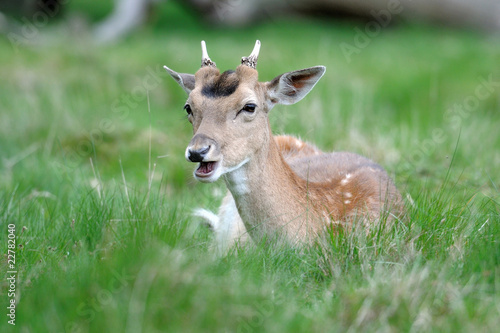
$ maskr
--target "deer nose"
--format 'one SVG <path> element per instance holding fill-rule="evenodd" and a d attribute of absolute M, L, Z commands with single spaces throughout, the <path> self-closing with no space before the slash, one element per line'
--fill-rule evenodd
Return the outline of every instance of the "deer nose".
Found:
<path fill-rule="evenodd" d="M 202 162 L 209 151 L 211 147 L 210 144 L 208 147 L 204 147 L 200 149 L 188 149 L 188 159 L 192 162 Z"/>

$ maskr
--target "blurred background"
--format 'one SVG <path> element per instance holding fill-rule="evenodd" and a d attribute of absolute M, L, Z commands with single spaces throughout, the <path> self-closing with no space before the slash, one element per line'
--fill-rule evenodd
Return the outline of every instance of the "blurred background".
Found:
<path fill-rule="evenodd" d="M 297 16 L 321 17 L 325 19 L 353 19 L 370 20 L 375 19 L 384 26 L 403 21 L 418 21 L 449 26 L 474 28 L 489 31 L 496 31 L 500 30 L 499 5 L 496 0 L 479 0 L 475 1 L 459 0 L 441 0 L 437 1 L 427 0 L 416 1 L 408 0 L 372 0 L 368 1 L 356 0 L 250 0 L 246 1 L 240 0 L 170 0 L 175 1 L 207 24 L 232 27 L 241 27 L 253 25 L 278 18 Z M 66 18 L 76 14 L 84 15 L 94 23 L 94 38 L 101 41 L 114 41 L 126 35 L 143 24 L 149 24 L 159 17 L 158 12 L 165 8 L 164 3 L 169 0 L 119 0 L 96 2 L 96 5 L 86 1 L 73 0 L 26 0 L 14 1 L 1 0 L 0 9 L 4 14 L 25 17 L 35 16 L 41 20 L 46 21 L 41 17 L 49 15 L 49 19 Z M 16 28 L 16 22 L 11 22 L 4 16 L 1 23 L 2 31 L 7 32 Z"/>

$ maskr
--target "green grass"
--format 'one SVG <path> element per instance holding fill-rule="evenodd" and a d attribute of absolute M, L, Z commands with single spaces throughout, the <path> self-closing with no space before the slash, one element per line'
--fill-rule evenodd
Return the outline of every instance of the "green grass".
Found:
<path fill-rule="evenodd" d="M 386 29 L 348 63 L 339 48 L 341 42 L 353 43 L 356 24 L 301 21 L 275 21 L 243 30 L 207 29 L 169 1 L 150 25 L 117 45 L 96 47 L 67 35 L 54 26 L 50 31 L 64 41 L 21 48 L 15 53 L 6 38 L 0 40 L 0 247 L 7 254 L 7 224 L 16 224 L 17 315 L 15 329 L 6 323 L 8 283 L 3 279 L 1 331 L 40 332 L 110 332 L 211 331 L 224 332 L 395 331 L 412 332 L 445 331 L 496 331 L 500 314 L 500 216 L 500 134 L 500 88 L 498 84 L 469 111 L 458 116 L 449 110 L 456 103 L 463 105 L 489 75 L 498 83 L 499 44 L 491 37 L 468 32 L 409 25 Z M 271 120 L 274 132 L 296 134 L 326 150 L 349 150 L 371 157 L 390 171 L 407 201 L 408 216 L 386 234 L 357 231 L 330 236 L 328 244 L 299 251 L 274 245 L 245 248 L 217 259 L 210 253 L 210 233 L 189 216 L 195 206 L 216 210 L 224 193 L 224 184 L 198 185 L 191 177 L 192 166 L 182 156 L 192 132 L 182 110 L 185 94 L 165 72 L 156 70 L 164 64 L 180 72 L 195 72 L 200 62 L 200 40 L 206 39 L 211 58 L 223 69 L 234 68 L 242 56 L 249 54 L 257 37 L 263 44 L 258 66 L 261 80 L 269 80 L 280 73 L 320 64 L 327 66 L 327 73 L 309 96 L 297 105 L 273 109 Z M 145 78 L 150 85 L 149 102 L 140 89 Z M 154 171 L 151 184 L 149 160 L 149 140 Z M 105 5 L 88 15 L 102 17 Z M 2 272 L 10 270 L 3 259 Z"/>

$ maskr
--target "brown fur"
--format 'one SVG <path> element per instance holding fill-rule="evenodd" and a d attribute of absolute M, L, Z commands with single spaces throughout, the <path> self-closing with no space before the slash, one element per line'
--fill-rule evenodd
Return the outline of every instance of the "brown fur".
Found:
<path fill-rule="evenodd" d="M 304 97 L 322 75 L 318 67 L 284 74 L 269 82 L 264 83 L 258 82 L 257 70 L 240 64 L 234 73 L 222 73 L 214 67 L 203 67 L 194 76 L 195 87 L 182 87 L 190 93 L 187 102 L 193 111 L 188 120 L 193 124 L 194 135 L 187 150 L 208 150 L 204 161 L 217 163 L 217 174 L 201 181 L 211 182 L 223 178 L 234 199 L 240 217 L 252 238 L 258 239 L 266 235 L 278 235 L 293 243 L 311 241 L 327 227 L 349 224 L 358 219 L 366 223 L 375 223 L 384 215 L 389 214 L 389 220 L 400 213 L 402 206 L 400 194 L 382 167 L 366 158 L 352 153 L 325 153 L 313 146 L 288 136 L 273 137 L 268 120 L 268 112 L 277 103 L 292 104 Z M 218 83 L 220 91 L 234 90 L 229 95 L 208 96 L 202 92 L 212 87 Z M 254 112 L 241 111 L 249 103 L 257 105 Z M 177 81 L 180 74 L 173 72 Z"/>

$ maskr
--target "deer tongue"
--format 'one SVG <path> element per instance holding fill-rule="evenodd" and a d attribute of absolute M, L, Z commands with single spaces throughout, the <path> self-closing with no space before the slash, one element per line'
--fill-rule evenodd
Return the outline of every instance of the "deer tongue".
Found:
<path fill-rule="evenodd" d="M 214 169 L 215 162 L 201 162 L 200 165 L 196 171 L 197 174 L 200 175 L 206 175 L 212 172 Z"/>

